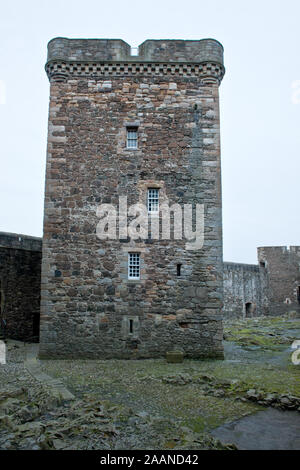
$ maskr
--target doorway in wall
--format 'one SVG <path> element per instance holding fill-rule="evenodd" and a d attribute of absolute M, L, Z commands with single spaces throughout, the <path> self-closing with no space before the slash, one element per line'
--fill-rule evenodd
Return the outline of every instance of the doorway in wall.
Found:
<path fill-rule="evenodd" d="M 251 302 L 247 302 L 245 305 L 245 316 L 248 317 L 252 317 L 253 315 L 253 303 Z"/>
<path fill-rule="evenodd" d="M 33 329 L 32 334 L 33 332 L 33 336 L 37 341 L 39 337 L 40 315 L 39 313 L 35 312 L 33 316 Z"/>

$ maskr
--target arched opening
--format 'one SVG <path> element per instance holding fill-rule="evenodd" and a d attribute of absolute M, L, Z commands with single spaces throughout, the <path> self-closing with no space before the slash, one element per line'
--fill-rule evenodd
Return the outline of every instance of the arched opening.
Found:
<path fill-rule="evenodd" d="M 34 313 L 33 320 L 33 336 L 37 341 L 39 337 L 39 336 L 40 316 L 39 311 L 38 313 Z"/>
<path fill-rule="evenodd" d="M 245 305 L 245 316 L 248 317 L 252 317 L 253 315 L 253 303 L 251 302 L 247 302 Z"/>

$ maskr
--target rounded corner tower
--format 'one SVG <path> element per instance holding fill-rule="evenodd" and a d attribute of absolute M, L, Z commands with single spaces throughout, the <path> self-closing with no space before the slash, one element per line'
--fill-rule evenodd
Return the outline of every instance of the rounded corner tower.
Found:
<path fill-rule="evenodd" d="M 214 39 L 190 40 L 146 40 L 139 48 L 137 56 L 132 56 L 130 45 L 119 39 L 79 39 L 55 38 L 49 42 L 46 70 L 50 83 L 50 95 L 45 200 L 42 275 L 40 343 L 40 357 L 125 358 L 146 358 L 163 357 L 167 351 L 180 350 L 189 358 L 223 357 L 222 332 L 222 225 L 219 102 L 218 88 L 224 75 L 223 46 Z M 150 229 L 164 225 L 164 208 L 169 207 L 169 236 L 153 235 Z M 144 220 L 151 221 L 143 233 L 135 218 L 137 204 L 145 208 Z"/>

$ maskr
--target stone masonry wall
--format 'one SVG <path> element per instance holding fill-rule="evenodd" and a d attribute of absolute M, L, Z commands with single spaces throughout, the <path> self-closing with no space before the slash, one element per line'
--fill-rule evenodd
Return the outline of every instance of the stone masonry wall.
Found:
<path fill-rule="evenodd" d="M 39 238 L 15 234 L 0 232 L 0 303 L 1 307 L 0 314 L 0 322 L 2 333 L 7 337 L 19 340 L 37 340 L 39 335 L 40 286 L 42 240 Z"/>
<path fill-rule="evenodd" d="M 124 57 L 124 43 L 120 41 L 120 50 L 107 40 L 94 41 L 58 39 L 51 41 L 46 69 L 50 80 L 50 98 L 43 248 L 40 357 L 74 357 L 127 358 L 160 357 L 170 350 L 181 349 L 187 357 L 222 357 L 222 233 L 220 171 L 219 104 L 218 87 L 223 75 L 222 47 L 216 40 L 194 41 L 192 54 L 186 55 L 190 41 L 148 41 L 147 56 L 143 56 L 144 44 L 138 57 Z M 146 203 L 148 187 L 159 188 L 161 199 L 174 203 L 205 204 L 205 235 L 203 249 L 187 251 L 184 240 L 135 240 L 128 238 L 112 240 L 99 240 L 96 235 L 96 227 L 99 221 L 95 211 L 100 203 L 112 203 L 118 208 L 119 196 L 127 196 L 129 205 L 139 202 Z M 141 279 L 137 281 L 127 280 L 127 252 L 139 252 L 141 257 Z M 126 125 L 138 125 L 138 150 L 127 150 L 126 145 Z M 182 265 L 181 276 L 176 275 L 177 263 Z M 202 62 L 198 62 L 194 52 L 197 48 Z M 110 55 L 112 48 L 117 56 Z"/>
<path fill-rule="evenodd" d="M 262 315 L 266 315 L 268 312 L 268 278 L 266 270 L 262 267 L 256 265 L 233 263 L 224 263 L 223 277 L 224 295 L 224 305 L 223 309 L 225 317 L 250 317 Z"/>
<path fill-rule="evenodd" d="M 259 263 L 264 263 L 269 277 L 269 296 L 271 307 L 271 315 L 279 315 L 287 311 L 295 310 L 300 314 L 300 246 L 293 246 L 289 247 L 283 246 L 277 247 L 258 247 L 258 257 Z"/>

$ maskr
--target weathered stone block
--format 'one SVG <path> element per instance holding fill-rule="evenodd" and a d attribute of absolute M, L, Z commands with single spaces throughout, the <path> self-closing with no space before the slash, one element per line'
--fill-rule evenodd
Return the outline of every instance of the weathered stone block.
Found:
<path fill-rule="evenodd" d="M 170 351 L 166 353 L 166 361 L 169 363 L 182 363 L 184 358 L 184 356 L 183 352 L 179 351 Z"/>

